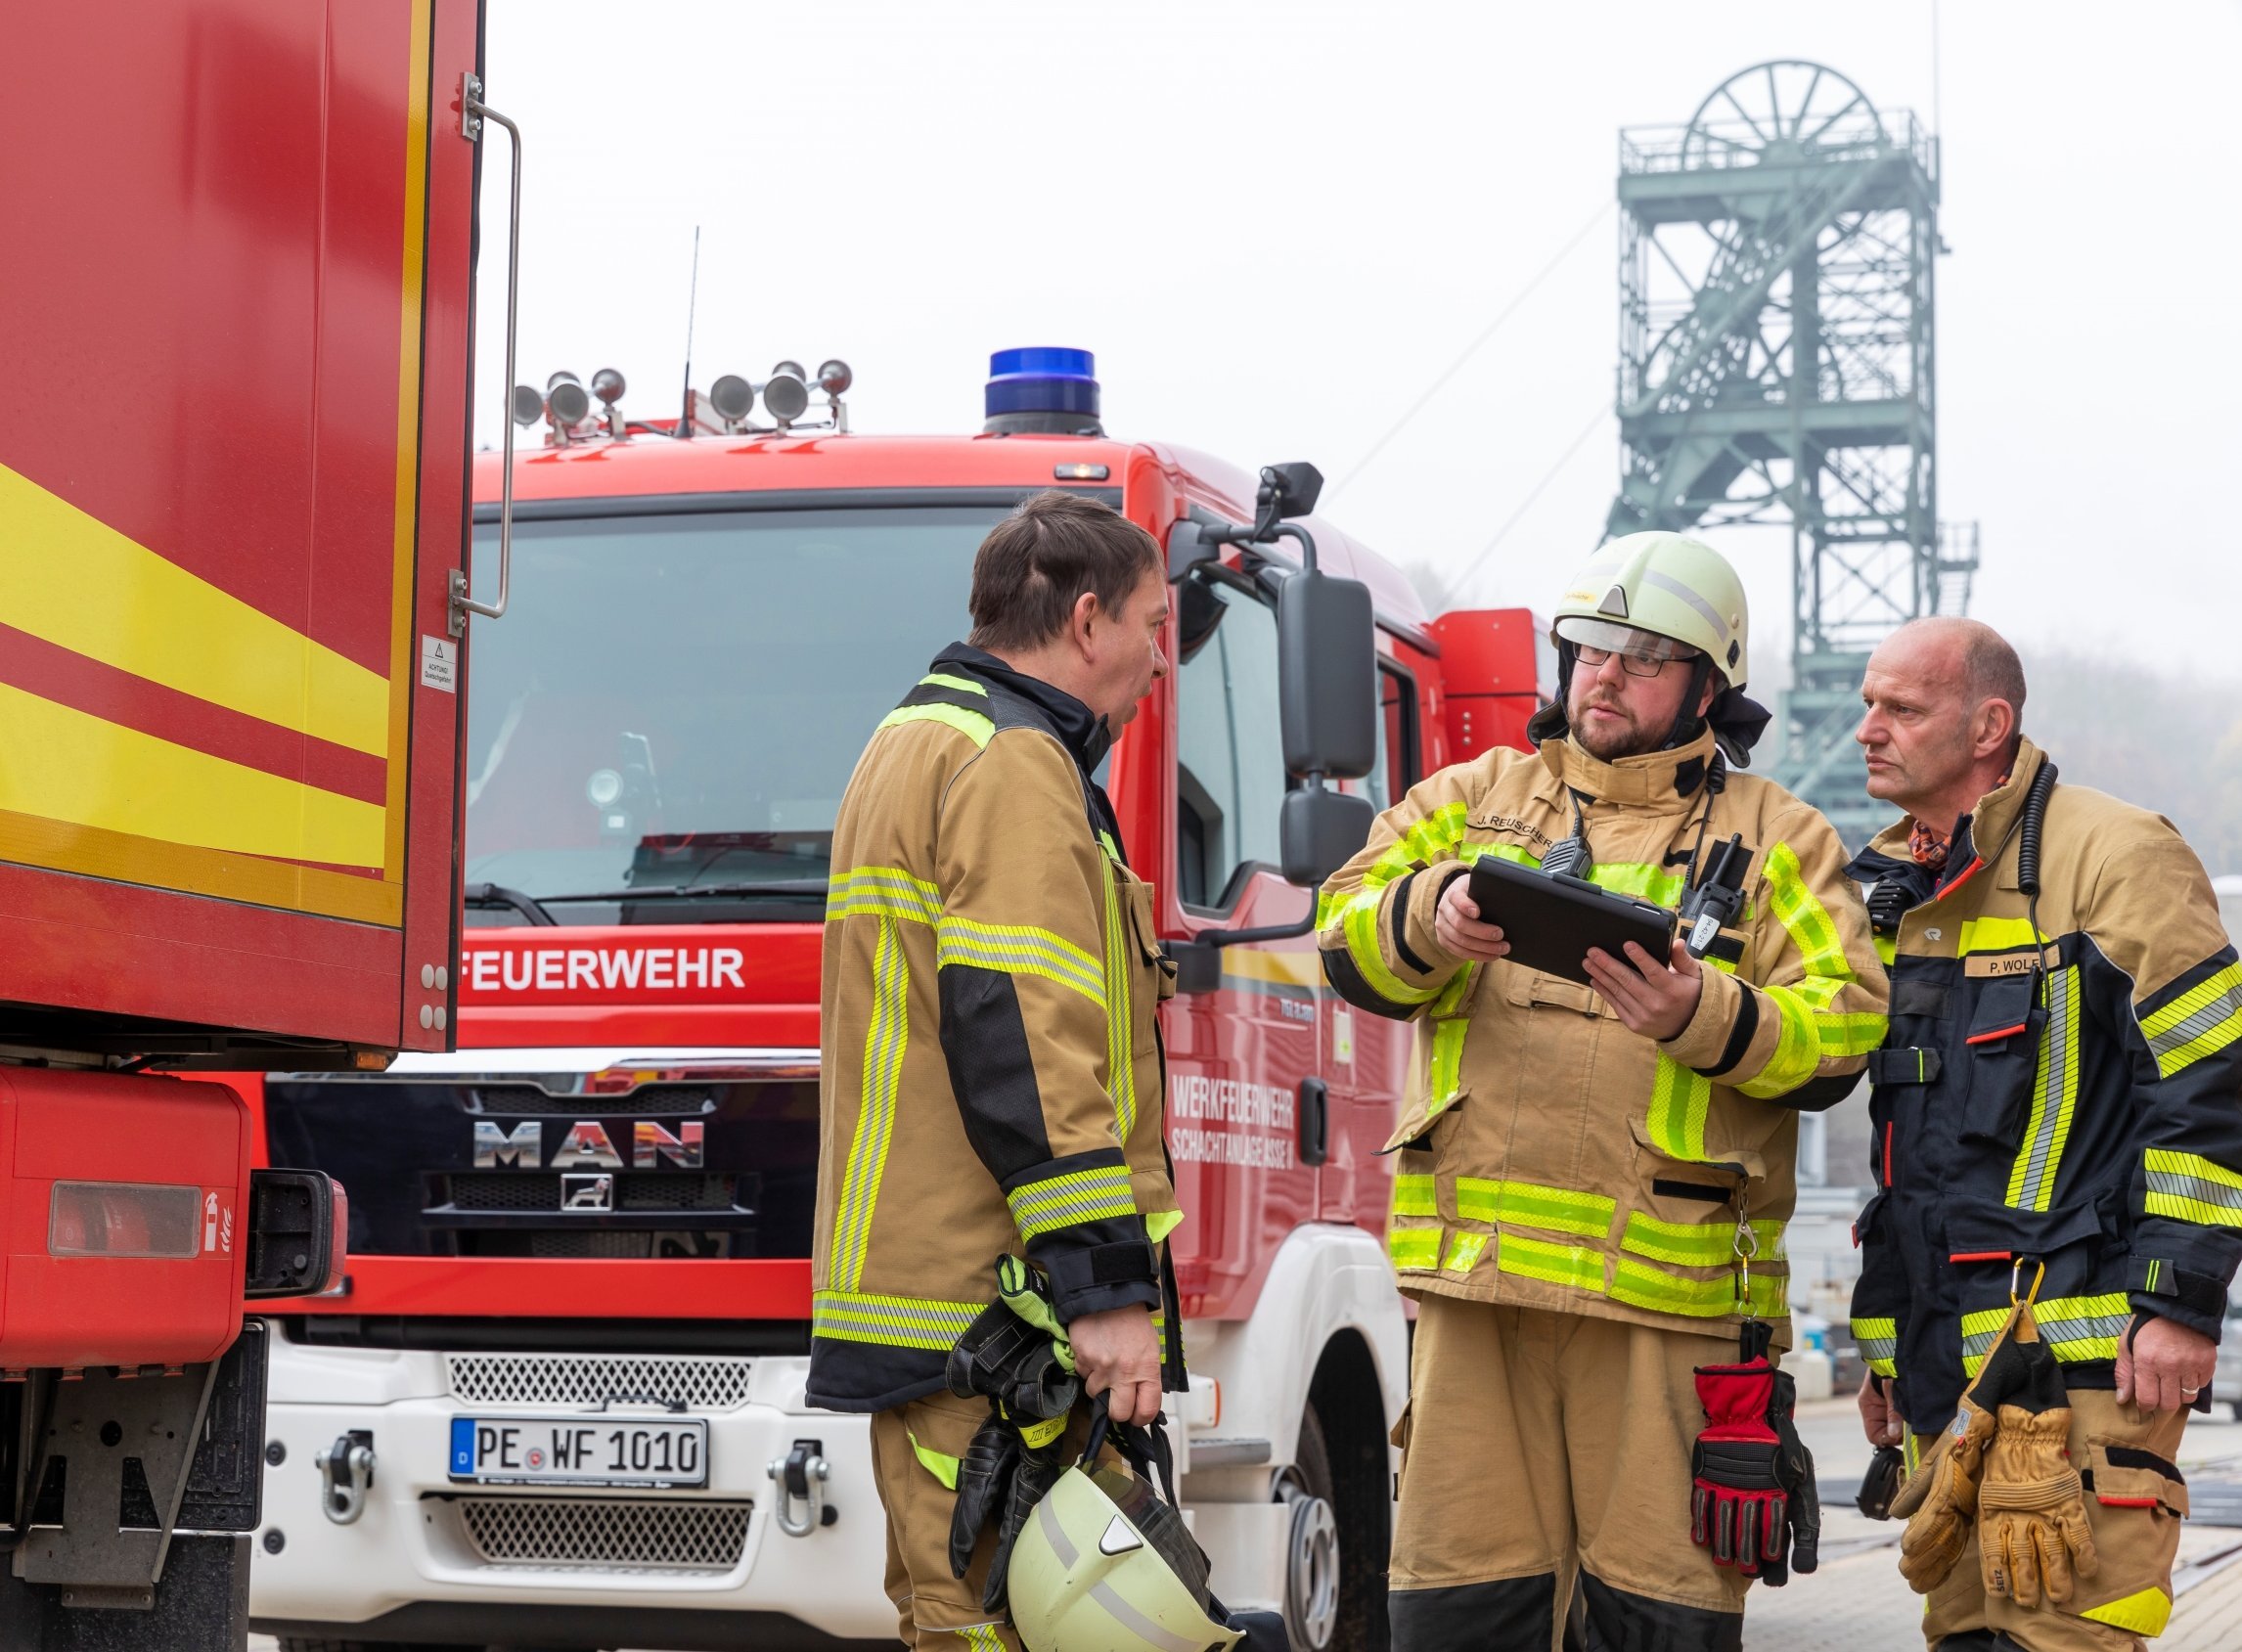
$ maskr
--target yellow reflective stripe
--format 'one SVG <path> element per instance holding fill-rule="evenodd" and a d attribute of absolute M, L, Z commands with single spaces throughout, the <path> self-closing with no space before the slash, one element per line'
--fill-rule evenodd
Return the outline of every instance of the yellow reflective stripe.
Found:
<path fill-rule="evenodd" d="M 917 1459 L 947 1489 L 955 1493 L 962 1464 L 960 1458 L 937 1451 L 921 1443 L 914 1432 L 906 1429 Z"/>
<path fill-rule="evenodd" d="M 1974 1379 L 1982 1367 L 2008 1317 L 2009 1310 L 2004 1307 L 1974 1312 L 1963 1316 L 1961 1320 L 1963 1367 L 1966 1375 Z"/>
<path fill-rule="evenodd" d="M 1965 918 L 1961 923 L 1957 952 L 1964 956 L 1978 952 L 1996 952 L 2031 948 L 2037 940 L 2043 948 L 2053 938 L 2037 931 L 2029 918 L 1994 917 Z"/>
<path fill-rule="evenodd" d="M 1719 1317 L 1737 1312 L 1742 1307 L 1736 1275 L 1731 1272 L 1710 1279 L 1689 1278 L 1624 1256 L 1616 1262 L 1614 1277 L 1609 1293 L 1613 1300 L 1641 1308 L 1690 1317 Z"/>
<path fill-rule="evenodd" d="M 1497 1268 L 1502 1272 L 1538 1279 L 1600 1294 L 1604 1287 L 1604 1265 L 1601 1253 L 1592 1248 L 1555 1244 L 1503 1233 L 1497 1245 Z"/>
<path fill-rule="evenodd" d="M 892 1136 L 896 1100 L 907 1045 L 909 968 L 896 919 L 881 916 L 873 963 L 874 1003 L 865 1037 L 859 1114 L 853 1133 L 835 1215 L 830 1275 L 836 1290 L 849 1293 L 861 1282 L 874 1209 Z"/>
<path fill-rule="evenodd" d="M 1896 936 L 1878 931 L 1872 934 L 1872 943 L 1877 956 L 1882 963 L 1889 969 L 1896 963 L 1897 952 L 1897 943 Z"/>
<path fill-rule="evenodd" d="M 932 924 L 940 918 L 940 891 L 934 883 L 916 877 L 903 868 L 869 866 L 856 867 L 834 877 L 830 883 L 826 915 L 829 921 L 854 915 L 884 915 Z"/>
<path fill-rule="evenodd" d="M 2140 1021 L 2141 1029 L 2164 1078 L 2170 1078 L 2193 1062 L 2227 1047 L 2242 1037 L 2242 961 L 2228 965 Z"/>
<path fill-rule="evenodd" d="M 946 1352 L 970 1325 L 982 1309 L 979 1305 L 835 1290 L 818 1291 L 813 1300 L 813 1334 L 829 1339 Z"/>
<path fill-rule="evenodd" d="M 929 721 L 945 725 L 966 735 L 979 747 L 985 747 L 994 731 L 993 720 L 987 715 L 941 703 L 900 707 L 886 715 L 876 727 L 881 730 L 919 721 Z"/>
<path fill-rule="evenodd" d="M 1468 805 L 1458 801 L 1443 805 L 1417 820 L 1391 844 L 1364 873 L 1364 888 L 1376 889 L 1418 868 L 1453 856 L 1463 837 Z"/>
<path fill-rule="evenodd" d="M 386 816 L 383 807 L 221 758 L 0 683 L 0 811 L 164 843 L 283 860 L 366 869 L 384 868 Z"/>
<path fill-rule="evenodd" d="M 1394 1178 L 1392 1213 L 1401 1216 L 1432 1217 L 1437 1215 L 1434 1178 L 1430 1175 L 1401 1174 Z"/>
<path fill-rule="evenodd" d="M 1701 1162 L 1705 1157 L 1704 1134 L 1711 1090 L 1710 1080 L 1659 1053 L 1647 1122 L 1653 1144 L 1672 1158 Z"/>
<path fill-rule="evenodd" d="M 2079 1616 L 2147 1637 L 2159 1636 L 2168 1627 L 2174 1606 L 2173 1597 L 2162 1588 L 2153 1585 L 2118 1599 L 2098 1606 L 2079 1609 Z"/>
<path fill-rule="evenodd" d="M 947 673 L 932 672 L 919 680 L 919 686 L 946 688 L 987 698 L 987 692 L 985 686 L 971 679 Z"/>
<path fill-rule="evenodd" d="M 1896 1317 L 1857 1317 L 1851 1320 L 1852 1334 L 1860 1356 L 1870 1370 L 1888 1377 L 1895 1375 L 1898 1333 Z"/>
<path fill-rule="evenodd" d="M 1776 1318 L 1788 1313 L 1787 1291 L 1789 1275 L 1755 1272 L 1750 1273 L 1749 1286 L 1752 1312 L 1763 1318 Z"/>
<path fill-rule="evenodd" d="M 1180 1209 L 1147 1213 L 1144 1218 L 1147 1235 L 1150 1241 L 1155 1244 L 1162 1242 L 1185 1221 L 1186 1213 Z"/>
<path fill-rule="evenodd" d="M 1135 963 L 1130 955 L 1120 894 L 1120 874 L 1115 858 L 1109 856 L 1104 865 L 1105 883 L 1104 970 L 1109 1092 L 1116 1110 L 1119 1139 L 1125 1143 L 1131 1135 L 1137 1110 L 1134 1036 L 1133 978 Z"/>
<path fill-rule="evenodd" d="M 1491 1223 L 1497 1222 L 1600 1237 L 1607 1233 L 1616 1211 L 1615 1200 L 1602 1195 L 1520 1182 L 1458 1178 L 1454 1184 L 1458 1218 Z"/>
<path fill-rule="evenodd" d="M 1066 1413 L 1040 1421 L 1017 1425 L 1023 1445 L 1032 1450 L 1039 1450 L 1060 1437 L 1065 1431 L 1069 1418 Z M 1156 1333 L 1162 1329 L 1158 1316 L 1154 1315 L 1154 1326 Z"/>
<path fill-rule="evenodd" d="M 1373 991 L 1397 1005 L 1415 1005 L 1436 998 L 1439 988 L 1414 988 L 1402 981 L 1385 963 L 1378 931 L 1383 920 L 1375 900 L 1357 899 L 1344 910 L 1344 932 L 1349 954 Z"/>
<path fill-rule="evenodd" d="M 2042 1030 L 2026 1132 L 2007 1184 L 2006 1203 L 2019 1209 L 2048 1210 L 2078 1094 L 2080 1026 L 2078 968 L 2060 968 L 2045 978 L 2047 1018 Z"/>
<path fill-rule="evenodd" d="M 1663 867 L 1637 863 L 1599 863 L 1592 866 L 1587 879 L 1601 889 L 1645 900 L 1667 908 L 1676 907 L 1684 886 L 1684 877 L 1680 871 L 1667 871 Z"/>
<path fill-rule="evenodd" d="M 11 626 L 103 664 L 248 717 L 379 757 L 403 758 L 389 749 L 389 680 L 162 557 L 4 465 L 0 465 L 0 612 Z M 381 854 L 346 864 L 381 866 Z M 139 789 L 146 778 L 137 770 L 126 770 Z M 186 841 L 166 832 L 154 832 L 165 841 Z"/>
<path fill-rule="evenodd" d="M 1890 1030 L 1887 1016 L 1872 1011 L 1845 1014 L 1818 1014 L 1816 1027 L 1823 1058 L 1840 1058 L 1867 1054 L 1881 1048 Z"/>
<path fill-rule="evenodd" d="M 1735 1087 L 1740 1094 L 1756 1098 L 1778 1097 L 1813 1078 L 1823 1055 L 1813 1011 L 1796 992 L 1771 984 L 1759 989 L 1767 1002 L 1776 1010 L 1779 1031 L 1776 1049 L 1760 1072 Z"/>
<path fill-rule="evenodd" d="M 1122 1166 L 1107 1166 L 1076 1171 L 1019 1185 L 1007 1194 L 1008 1205 L 1023 1239 L 1033 1239 L 1053 1230 L 1091 1222 L 1137 1215 L 1128 1170 Z"/>
<path fill-rule="evenodd" d="M 2147 1191 L 2143 1205 L 2147 1214 L 2172 1218 L 2204 1226 L 2242 1227 L 2242 1176 L 2195 1153 L 2151 1147 L 2143 1152 Z"/>
<path fill-rule="evenodd" d="M 1855 978 L 1836 926 L 1822 904 L 1806 883 L 1798 857 L 1786 842 L 1777 842 L 1769 852 L 1765 869 L 1770 887 L 1770 906 L 1802 955 L 1808 974 L 1849 980 Z"/>
<path fill-rule="evenodd" d="M 1460 1060 L 1469 1020 L 1464 1017 L 1445 1017 L 1433 1024 L 1428 1062 L 1428 1087 L 1432 1101 L 1429 1116 L 1435 1116 L 1454 1100 L 1459 1088 Z"/>
<path fill-rule="evenodd" d="M 1491 1235 L 1485 1233 L 1457 1231 L 1449 1235 L 1449 1241 L 1442 1271 L 1468 1273 L 1481 1258 Z"/>
<path fill-rule="evenodd" d="M 1007 973 L 1041 976 L 1077 991 L 1104 1009 L 1107 1002 L 1099 963 L 1090 953 L 1053 931 L 1030 925 L 985 923 L 947 914 L 938 920 L 937 967 L 958 964 L 987 968 Z"/>
<path fill-rule="evenodd" d="M 1388 1249 L 1395 1268 L 1431 1270 L 1437 1268 L 1443 1230 L 1437 1226 L 1394 1226 L 1388 1228 Z"/>
<path fill-rule="evenodd" d="M 1621 1242 L 1622 1250 L 1659 1261 L 1698 1267 L 1718 1267 L 1732 1264 L 1735 1258 L 1736 1232 L 1733 1222 L 1726 1220 L 1695 1224 L 1676 1223 L 1653 1219 L 1639 1212 L 1630 1212 Z"/>
<path fill-rule="evenodd" d="M 2046 1299 L 2035 1304 L 2034 1313 L 2041 1337 L 2059 1361 L 2070 1362 L 2117 1359 L 2121 1338 L 2133 1316 L 2128 1295 L 2120 1292 L 2079 1297 Z"/>

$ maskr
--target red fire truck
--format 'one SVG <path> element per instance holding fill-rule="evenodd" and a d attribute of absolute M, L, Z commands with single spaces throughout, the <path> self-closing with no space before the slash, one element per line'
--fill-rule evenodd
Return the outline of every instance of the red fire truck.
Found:
<path fill-rule="evenodd" d="M 266 1519 L 288 1537 L 253 1579 L 252 1617 L 291 1649 L 415 1644 L 781 1649 L 893 1638 L 864 1419 L 807 1407 L 820 948 L 830 834 L 843 786 L 870 732 L 962 629 L 973 549 L 1002 514 L 1035 490 L 1061 486 L 1112 504 L 1169 546 L 1178 582 L 1171 674 L 1114 748 L 1106 775 L 1133 863 L 1157 882 L 1161 932 L 1184 958 L 1183 992 L 1164 1011 L 1170 1143 L 1187 1220 L 1172 1238 L 1194 1387 L 1180 1402 L 1185 1498 L 1230 1602 L 1281 1608 L 1303 1652 L 1382 1645 L 1392 1427 L 1406 1396 L 1406 1322 L 1381 1247 L 1390 1174 L 1378 1154 L 1405 1088 L 1410 1028 L 1357 1015 L 1325 990 L 1278 827 L 1288 791 L 1282 730 L 1279 596 L 1301 565 L 1297 537 L 1239 542 L 1258 519 L 1256 478 L 1196 453 L 1103 435 L 1086 354 L 1031 350 L 1000 356 L 981 434 L 906 439 L 846 433 L 844 364 L 720 380 L 677 416 L 630 418 L 617 374 L 516 392 L 518 417 L 545 422 L 548 446 L 516 466 L 513 494 L 514 612 L 476 638 L 464 753 L 467 926 L 456 984 L 459 1052 L 405 1055 L 383 1072 L 280 1072 L 249 1080 L 271 1164 L 332 1172 L 351 1186 L 347 1287 L 279 1307 Z M 1380 807 L 1432 768 L 1522 734 L 1548 675 L 1523 611 L 1426 614 L 1406 579 L 1331 524 L 1306 516 L 1322 573 L 1363 581 L 1375 613 L 1376 752 L 1350 791 Z M 493 458 L 476 469 L 478 554 L 489 555 L 503 478 Z"/>
<path fill-rule="evenodd" d="M 380 1069 L 394 1051 L 447 1049 L 450 999 L 432 984 L 457 952 L 460 693 L 447 676 L 472 600 L 455 588 L 465 560 L 479 14 L 473 0 L 81 0 L 12 11 L 0 65 L 0 212 L 9 250 L 0 291 L 0 360 L 17 405 L 51 410 L 0 427 L 0 1647 L 209 1652 L 242 1646 L 261 1474 L 293 1468 L 264 1431 L 266 1335 L 244 1300 L 318 1292 L 340 1274 L 339 1201 L 326 1177 L 251 1172 L 254 1128 L 240 1087 L 156 1075 L 154 1067 Z"/>

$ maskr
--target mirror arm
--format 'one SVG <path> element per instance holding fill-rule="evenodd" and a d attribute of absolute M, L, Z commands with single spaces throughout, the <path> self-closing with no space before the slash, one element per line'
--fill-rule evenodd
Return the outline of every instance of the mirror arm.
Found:
<path fill-rule="evenodd" d="M 1279 537 L 1288 537 L 1298 541 L 1302 550 L 1302 572 L 1312 574 L 1318 571 L 1317 548 L 1312 536 L 1305 528 L 1294 522 L 1286 521 L 1277 525 L 1267 538 L 1271 542 Z"/>

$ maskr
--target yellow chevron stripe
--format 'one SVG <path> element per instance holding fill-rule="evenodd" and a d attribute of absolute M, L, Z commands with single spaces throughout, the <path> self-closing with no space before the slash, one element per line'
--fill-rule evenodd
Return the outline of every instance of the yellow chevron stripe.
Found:
<path fill-rule="evenodd" d="M 389 686 L 382 676 L 317 643 L 133 541 L 5 466 L 0 466 L 0 613 L 15 627 L 80 654 L 228 709 L 381 758 L 389 755 Z"/>
<path fill-rule="evenodd" d="M 70 825 L 185 846 L 376 870 L 383 865 L 383 809 L 194 750 L 0 684 L 0 809 Z"/>
<path fill-rule="evenodd" d="M 422 323 L 426 262 L 426 202 L 430 146 L 430 63 L 432 48 L 432 0 L 411 0 L 403 201 L 398 395 L 394 491 L 389 654 L 386 690 L 387 751 L 395 754 L 386 777 L 385 866 L 401 878 L 405 863 L 409 735 L 414 677 L 413 607 L 420 472 Z"/>

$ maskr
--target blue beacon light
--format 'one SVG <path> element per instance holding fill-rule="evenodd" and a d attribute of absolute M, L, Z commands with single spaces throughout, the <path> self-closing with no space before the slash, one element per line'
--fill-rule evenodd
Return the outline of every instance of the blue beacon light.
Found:
<path fill-rule="evenodd" d="M 985 433 L 1053 433 L 1101 435 L 1099 387 L 1092 351 L 1060 347 L 1025 347 L 995 351 L 990 358 L 990 377 L 985 389 Z"/>

